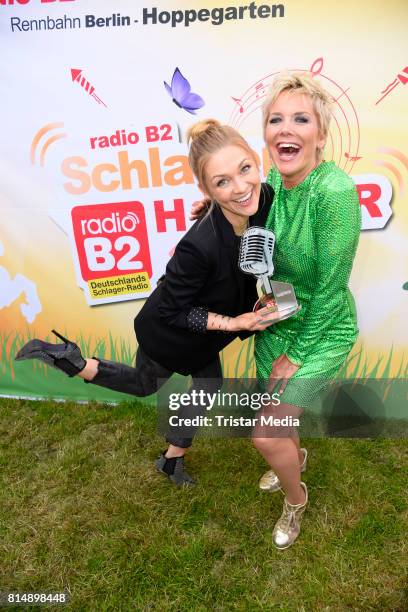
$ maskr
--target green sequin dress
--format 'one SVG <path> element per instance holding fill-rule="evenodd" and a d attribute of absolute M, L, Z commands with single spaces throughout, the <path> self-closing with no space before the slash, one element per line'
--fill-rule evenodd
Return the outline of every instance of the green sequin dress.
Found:
<path fill-rule="evenodd" d="M 265 226 L 274 232 L 276 239 L 273 259 L 275 268 L 273 279 L 291 283 L 294 287 L 298 301 L 302 307 L 296 315 L 257 334 L 255 341 L 255 355 L 258 378 L 265 380 L 269 378 L 273 361 L 282 354 L 286 354 L 291 361 L 301 366 L 294 376 L 290 378 L 281 400 L 302 407 L 309 406 L 327 382 L 335 376 L 356 340 L 358 333 L 355 306 L 348 284 L 361 227 L 361 211 L 355 186 L 352 180 L 332 162 L 322 162 L 308 175 L 302 183 L 290 189 L 284 189 L 279 171 L 272 168 L 267 179 L 275 191 L 274 201 Z"/>

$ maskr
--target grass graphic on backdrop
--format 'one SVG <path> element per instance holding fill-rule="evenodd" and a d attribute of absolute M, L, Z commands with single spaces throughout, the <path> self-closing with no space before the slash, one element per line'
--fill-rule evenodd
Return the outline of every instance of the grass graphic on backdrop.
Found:
<path fill-rule="evenodd" d="M 18 376 L 19 391 L 17 395 L 31 397 L 47 397 L 82 400 L 92 399 L 100 401 L 125 401 L 126 395 L 93 385 L 85 385 L 81 379 L 77 377 L 70 379 L 54 369 L 37 360 L 26 361 L 16 364 L 13 357 L 22 346 L 37 335 L 28 330 L 26 334 L 16 332 L 0 333 L 2 391 L 3 395 L 15 395 L 16 376 Z M 379 355 L 374 363 L 370 362 L 369 357 L 363 348 L 357 345 L 353 350 L 339 372 L 338 378 L 356 379 L 389 379 L 393 378 L 402 379 L 408 377 L 408 359 L 404 357 L 397 371 L 392 368 L 393 350 Z M 96 356 L 134 366 L 136 351 L 135 343 L 121 338 L 114 338 L 110 333 L 108 337 L 85 336 L 82 332 L 75 340 L 85 356 Z M 228 349 L 221 354 L 224 378 L 234 379 L 241 378 L 256 378 L 253 354 L 253 337 L 246 341 L 236 345 L 239 349 L 233 359 L 226 355 Z M 155 395 L 143 400 L 148 403 L 155 401 Z M 47 335 L 46 341 L 53 342 L 53 337 Z M 71 337 L 68 333 L 64 332 L 65 337 Z"/>

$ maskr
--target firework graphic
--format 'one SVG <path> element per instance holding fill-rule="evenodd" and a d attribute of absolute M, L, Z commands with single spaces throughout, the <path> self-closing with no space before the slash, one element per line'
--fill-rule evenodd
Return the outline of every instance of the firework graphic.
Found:
<path fill-rule="evenodd" d="M 73 82 L 77 82 L 85 91 L 87 93 L 99 103 L 97 104 L 101 104 L 107 108 L 107 105 L 96 95 L 95 91 L 95 87 L 91 85 L 91 84 L 82 74 L 82 69 L 71 69 L 71 77 Z"/>
<path fill-rule="evenodd" d="M 377 105 L 399 85 L 401 84 L 404 85 L 408 83 L 408 66 L 406 66 L 395 78 L 383 91 L 381 91 L 382 96 L 378 99 L 375 105 Z"/>

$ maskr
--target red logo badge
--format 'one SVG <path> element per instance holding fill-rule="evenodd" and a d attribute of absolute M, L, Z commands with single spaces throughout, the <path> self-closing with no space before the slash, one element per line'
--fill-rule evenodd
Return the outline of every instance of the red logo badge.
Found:
<path fill-rule="evenodd" d="M 140 202 L 123 202 L 119 203 L 88 205 L 74 207 L 71 212 L 75 240 L 82 277 L 86 281 L 94 279 L 145 272 L 151 277 L 152 271 L 149 244 L 144 209 Z"/>

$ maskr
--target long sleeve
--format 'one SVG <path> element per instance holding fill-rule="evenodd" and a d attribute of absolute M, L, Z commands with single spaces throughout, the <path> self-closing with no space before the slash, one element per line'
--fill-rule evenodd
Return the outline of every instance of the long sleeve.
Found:
<path fill-rule="evenodd" d="M 314 223 L 317 268 L 314 287 L 301 326 L 286 352 L 288 359 L 301 366 L 305 358 L 328 329 L 332 329 L 347 297 L 349 279 L 360 233 L 361 213 L 356 189 L 348 177 L 340 180 L 336 177 L 329 175 L 320 183 L 316 198 L 316 215 Z"/>

